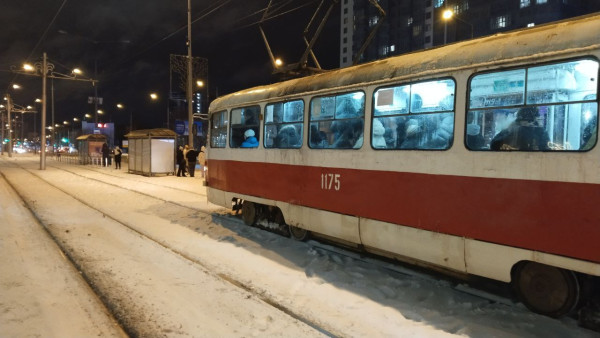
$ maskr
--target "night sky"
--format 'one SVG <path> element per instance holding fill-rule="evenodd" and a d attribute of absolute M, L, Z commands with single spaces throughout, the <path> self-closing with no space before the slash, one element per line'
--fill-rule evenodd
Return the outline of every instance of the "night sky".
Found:
<path fill-rule="evenodd" d="M 42 53 L 46 51 L 50 62 L 54 63 L 58 72 L 69 73 L 72 68 L 79 67 L 90 77 L 94 77 L 94 68 L 96 64 L 99 81 L 98 94 L 104 101 L 101 107 L 107 114 L 101 119 L 114 121 L 118 125 L 129 125 L 129 112 L 133 111 L 134 129 L 165 127 L 169 86 L 169 54 L 187 55 L 186 39 L 187 31 L 187 0 L 0 0 L 0 89 L 5 93 L 10 91 L 16 104 L 29 105 L 42 96 L 42 78 L 10 73 L 11 66 L 19 68 L 26 61 L 31 63 L 41 61 Z M 257 24 L 269 0 L 192 0 L 192 24 L 192 41 L 193 55 L 209 59 L 209 89 L 211 98 L 252 86 L 273 82 L 271 64 Z M 288 0 L 273 0 L 273 9 L 283 5 L 276 13 L 286 13 L 267 22 L 265 30 L 274 54 L 287 62 L 298 62 L 304 49 L 302 33 L 318 5 L 318 1 Z M 54 80 L 55 120 L 57 124 L 92 112 L 94 107 L 86 102 L 93 93 L 91 85 L 85 82 Z M 338 68 L 339 59 L 339 7 L 336 7 L 314 51 L 324 69 Z M 149 92 L 157 92 L 160 96 L 159 101 L 150 101 Z M 13 81 L 24 88 L 16 92 L 9 87 Z M 116 103 L 126 104 L 125 112 L 116 110 Z M 50 80 L 48 86 L 48 102 L 50 102 Z M 48 108 L 48 120 L 50 125 L 50 104 Z"/>

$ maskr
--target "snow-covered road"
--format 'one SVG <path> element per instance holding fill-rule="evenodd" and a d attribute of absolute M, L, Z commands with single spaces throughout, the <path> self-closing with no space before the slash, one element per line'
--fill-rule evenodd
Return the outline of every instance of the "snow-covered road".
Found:
<path fill-rule="evenodd" d="M 0 157 L 2 212 L 0 230 L 0 336 L 22 336 L 27 335 L 58 336 L 121 335 L 107 311 L 111 313 L 128 333 L 144 336 L 311 336 L 446 336 L 455 335 L 479 337 L 593 337 L 599 334 L 578 327 L 573 319 L 554 320 L 533 314 L 520 305 L 508 305 L 458 291 L 452 283 L 414 272 L 387 270 L 388 263 L 372 264 L 314 242 L 302 243 L 247 226 L 227 211 L 208 203 L 200 178 L 149 177 L 127 174 L 127 170 L 74 165 L 49 160 L 47 170 L 39 171 L 37 156 Z M 4 179 L 14 187 L 82 273 L 108 309 L 103 307 L 67 262 L 6 184 Z M 46 243 L 21 245 L 27 237 Z M 19 288 L 3 286 L 17 283 Z"/>

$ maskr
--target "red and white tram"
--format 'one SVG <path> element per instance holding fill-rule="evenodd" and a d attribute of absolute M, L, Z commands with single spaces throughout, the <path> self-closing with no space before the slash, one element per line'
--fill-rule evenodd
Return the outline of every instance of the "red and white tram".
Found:
<path fill-rule="evenodd" d="M 208 185 L 208 201 L 227 207 L 241 200 L 244 220 L 250 224 L 262 217 L 288 224 L 293 237 L 300 238 L 312 233 L 388 257 L 513 283 L 523 302 L 534 311 L 556 317 L 573 310 L 590 285 L 597 285 L 600 274 L 600 148 L 597 144 L 600 43 L 600 16 L 594 15 L 463 42 L 298 79 L 252 88 L 215 99 L 211 104 Z"/>

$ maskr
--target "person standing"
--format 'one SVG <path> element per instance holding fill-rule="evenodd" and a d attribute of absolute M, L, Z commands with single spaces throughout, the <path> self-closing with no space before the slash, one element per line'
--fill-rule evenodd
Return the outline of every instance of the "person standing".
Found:
<path fill-rule="evenodd" d="M 108 166 L 108 161 L 110 150 L 106 142 L 102 144 L 102 166 L 104 167 Z"/>
<path fill-rule="evenodd" d="M 122 153 L 121 149 L 117 146 L 116 145 L 114 149 L 115 167 L 117 169 L 121 169 L 121 159 Z"/>
<path fill-rule="evenodd" d="M 176 153 L 176 158 L 178 166 L 177 176 L 179 177 L 181 176 L 185 177 L 186 175 L 186 162 L 183 151 L 183 147 L 179 146 Z"/>
<path fill-rule="evenodd" d="M 199 152 L 192 148 L 187 151 L 185 156 L 187 160 L 188 166 L 188 170 L 190 177 L 194 177 L 195 169 L 197 159 Z"/>

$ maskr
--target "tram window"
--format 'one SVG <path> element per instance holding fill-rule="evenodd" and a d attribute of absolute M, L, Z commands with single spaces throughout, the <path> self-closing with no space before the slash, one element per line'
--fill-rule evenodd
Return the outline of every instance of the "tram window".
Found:
<path fill-rule="evenodd" d="M 228 123 L 227 118 L 227 111 L 221 111 L 223 112 L 214 113 L 211 118 L 211 136 L 210 140 L 212 148 L 222 148 L 226 147 L 227 133 L 227 127 Z"/>
<path fill-rule="evenodd" d="M 378 149 L 434 150 L 442 150 L 447 149 L 452 145 L 454 128 L 454 108 L 455 84 L 452 79 L 442 79 L 379 89 L 374 92 L 374 118 L 372 123 L 371 144 L 373 148 Z"/>
<path fill-rule="evenodd" d="M 524 104 L 525 78 L 526 74 L 524 69 L 519 69 L 478 75 L 472 78 L 470 84 L 470 99 L 469 103 L 471 108 L 500 107 L 519 105 Z"/>
<path fill-rule="evenodd" d="M 528 69 L 527 87 L 527 104 L 538 104 L 568 102 L 577 101 L 590 94 L 595 95 L 597 86 L 598 62 L 590 60 L 580 60 L 578 61 L 534 67 Z"/>
<path fill-rule="evenodd" d="M 326 148 L 349 149 L 356 149 L 361 148 L 363 143 L 364 123 L 364 112 L 365 96 L 362 91 L 358 91 L 344 94 L 322 97 L 316 97 L 311 100 L 310 115 L 309 146 L 313 148 L 321 149 Z"/>
<path fill-rule="evenodd" d="M 266 105 L 265 110 L 264 143 L 265 148 L 300 148 L 302 144 L 304 113 L 304 100 L 294 100 L 296 101 L 282 102 Z"/>
<path fill-rule="evenodd" d="M 258 146 L 259 134 L 259 124 L 260 106 L 251 106 L 248 107 L 232 109 L 231 114 L 230 145 L 231 148 L 252 148 Z M 249 142 L 251 141 L 255 141 L 250 138 L 254 137 L 256 142 Z M 250 135 L 250 137 L 246 136 Z"/>
<path fill-rule="evenodd" d="M 468 111 L 465 142 L 468 149 L 474 150 L 521 151 L 586 151 L 595 146 L 597 134 L 598 118 L 597 84 L 598 70 L 598 62 L 593 60 L 580 60 L 533 67 L 512 71 L 522 73 L 527 80 L 527 84 L 523 92 L 527 102 L 506 107 L 502 95 L 496 96 L 496 101 L 488 101 L 485 105 L 481 105 L 479 100 L 469 99 L 470 106 Z M 496 74 L 503 78 L 506 72 L 485 73 L 485 79 L 493 79 Z M 471 84 L 476 81 L 481 85 L 481 75 L 472 77 Z M 505 92 L 506 97 L 514 94 Z M 476 91 L 471 88 L 471 93 Z"/>

